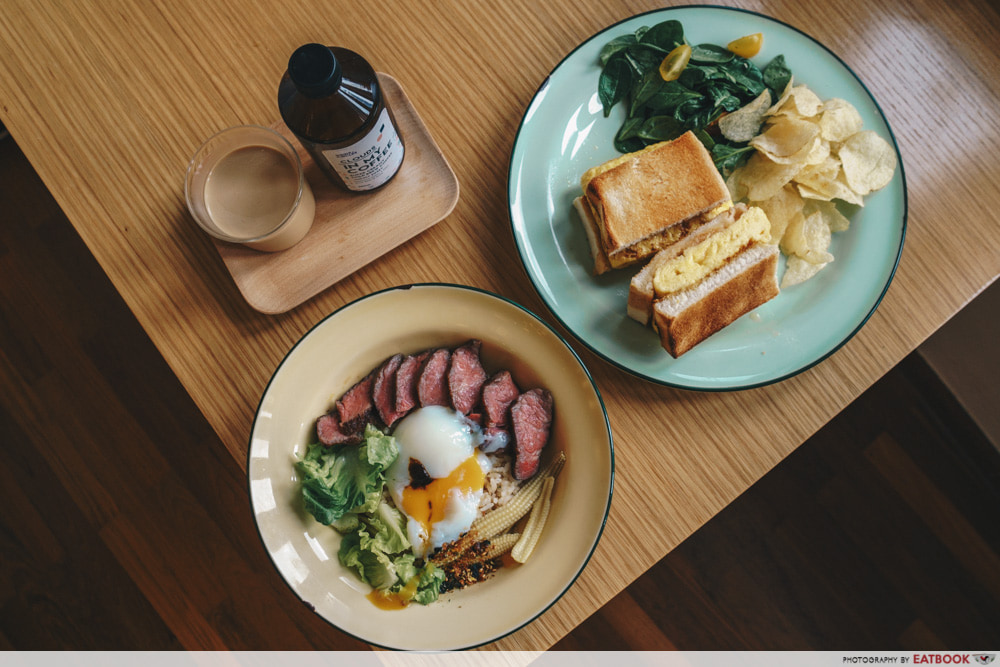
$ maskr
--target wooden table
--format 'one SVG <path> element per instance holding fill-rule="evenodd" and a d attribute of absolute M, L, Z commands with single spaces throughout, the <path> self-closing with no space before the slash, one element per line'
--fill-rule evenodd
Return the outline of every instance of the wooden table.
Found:
<path fill-rule="evenodd" d="M 575 3 L 567 0 L 486 2 L 378 0 L 362 4 L 337 0 L 322 2 L 7 0 L 0 22 L 0 117 L 239 465 L 244 467 L 248 433 L 258 398 L 276 365 L 295 340 L 330 311 L 376 289 L 425 280 L 462 283 L 498 292 L 551 319 L 526 277 L 511 238 L 505 195 L 507 161 L 518 123 L 536 87 L 565 54 L 591 34 L 622 18 L 663 5 L 645 0 Z M 600 546 L 578 583 L 545 616 L 495 645 L 507 649 L 543 649 L 554 643 L 744 491 L 952 316 L 1000 273 L 1000 190 L 995 163 L 1000 136 L 1000 16 L 987 0 L 888 0 L 863 9 L 848 0 L 825 2 L 726 2 L 781 18 L 832 48 L 866 83 L 887 114 L 902 151 L 909 189 L 909 227 L 899 272 L 879 309 L 857 337 L 818 367 L 776 386 L 737 393 L 693 393 L 646 384 L 608 365 L 570 337 L 602 391 L 616 438 L 616 496 Z M 279 316 L 261 315 L 244 302 L 209 239 L 195 228 L 184 206 L 182 179 L 188 159 L 202 139 L 228 125 L 276 121 L 276 85 L 293 48 L 310 40 L 352 47 L 399 80 L 458 175 L 462 196 L 450 217 L 294 310 Z M 455 250 L 466 260 L 444 263 L 435 259 Z M 684 451 L 656 443 L 683 440 Z"/>

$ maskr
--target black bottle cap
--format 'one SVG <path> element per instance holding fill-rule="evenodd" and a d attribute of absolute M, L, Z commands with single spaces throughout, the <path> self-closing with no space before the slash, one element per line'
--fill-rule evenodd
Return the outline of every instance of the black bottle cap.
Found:
<path fill-rule="evenodd" d="M 315 98 L 325 97 L 338 89 L 342 79 L 341 67 L 333 52 L 329 47 L 319 44 L 311 43 L 299 47 L 290 58 L 288 66 L 289 75 L 297 90 L 304 95 Z"/>

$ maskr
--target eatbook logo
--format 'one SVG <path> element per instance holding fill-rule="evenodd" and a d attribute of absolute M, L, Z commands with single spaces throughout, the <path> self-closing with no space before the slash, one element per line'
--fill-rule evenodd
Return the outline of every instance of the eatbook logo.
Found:
<path fill-rule="evenodd" d="M 982 653 L 978 654 L 962 653 L 948 654 L 934 653 L 928 654 L 913 654 L 913 664 L 941 665 L 956 665 L 969 664 L 988 665 L 994 662 L 996 654 L 990 653 Z"/>

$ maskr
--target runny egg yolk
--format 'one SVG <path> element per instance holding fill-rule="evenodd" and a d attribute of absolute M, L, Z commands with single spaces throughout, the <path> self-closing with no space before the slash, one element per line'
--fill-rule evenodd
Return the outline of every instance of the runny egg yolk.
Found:
<path fill-rule="evenodd" d="M 433 479 L 424 486 L 416 487 L 412 485 L 403 489 L 402 498 L 402 509 L 412 519 L 420 523 L 429 535 L 433 524 L 440 522 L 445 518 L 449 496 L 454 490 L 464 495 L 482 489 L 485 482 L 485 474 L 476 456 L 472 455 L 460 464 L 446 477 Z"/>
<path fill-rule="evenodd" d="M 389 610 L 397 610 L 405 608 L 410 602 L 417 591 L 419 580 L 419 575 L 414 577 L 403 586 L 403 588 L 396 592 L 391 592 L 384 589 L 375 589 L 366 596 L 374 605 L 382 609 Z"/>

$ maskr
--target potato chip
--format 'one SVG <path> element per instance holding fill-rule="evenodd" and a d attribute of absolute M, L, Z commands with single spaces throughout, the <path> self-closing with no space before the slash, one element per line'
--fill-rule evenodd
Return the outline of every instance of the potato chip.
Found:
<path fill-rule="evenodd" d="M 799 249 L 804 254 L 807 249 L 804 230 L 805 224 L 805 217 L 800 211 L 797 215 L 793 216 L 780 240 L 779 245 L 781 252 L 788 256 L 799 255 Z"/>
<path fill-rule="evenodd" d="M 814 141 L 813 147 L 805 157 L 804 162 L 806 166 L 821 165 L 830 157 L 831 149 L 829 142 L 824 140 L 819 135 Z"/>
<path fill-rule="evenodd" d="M 748 197 L 748 188 L 743 180 L 744 167 L 740 166 L 732 171 L 726 181 L 726 186 L 729 191 L 731 200 L 735 202 L 740 201 Z"/>
<path fill-rule="evenodd" d="M 864 205 L 863 199 L 840 179 L 827 183 L 814 183 L 810 184 L 796 183 L 800 195 L 806 200 L 825 201 L 829 202 L 838 199 L 860 207 Z"/>
<path fill-rule="evenodd" d="M 803 164 L 819 137 L 819 128 L 817 124 L 808 121 L 791 118 L 782 118 L 768 127 L 765 132 L 753 138 L 750 142 L 759 152 L 764 154 L 773 161 L 785 164 Z"/>
<path fill-rule="evenodd" d="M 819 124 L 823 139 L 830 142 L 842 142 L 862 129 L 863 122 L 859 112 L 848 102 L 838 98 L 832 98 L 823 102 Z"/>
<path fill-rule="evenodd" d="M 809 214 L 814 211 L 819 213 L 830 230 L 833 233 L 845 231 L 849 228 L 850 222 L 848 218 L 844 216 L 833 202 L 827 201 L 817 201 L 813 200 L 804 203 L 804 212 Z"/>
<path fill-rule="evenodd" d="M 838 168 L 836 172 L 832 174 L 827 171 L 811 171 L 811 167 L 806 167 L 796 175 L 795 182 L 798 186 L 799 193 L 806 199 L 829 201 L 835 199 L 839 199 L 860 206 L 864 205 L 863 198 L 854 191 L 847 183 L 842 170 Z"/>
<path fill-rule="evenodd" d="M 833 256 L 828 251 L 831 240 L 831 234 L 830 229 L 819 212 L 814 212 L 807 216 L 797 216 L 789 224 L 780 242 L 781 250 L 787 255 L 795 255 L 812 264 L 824 264 L 833 260 Z"/>
<path fill-rule="evenodd" d="M 764 211 L 771 223 L 771 230 L 770 243 L 778 243 L 791 221 L 796 215 L 801 216 L 803 208 L 803 201 L 794 185 L 788 183 L 778 191 L 775 195 L 764 201 L 754 203 Z"/>
<path fill-rule="evenodd" d="M 817 176 L 811 176 L 798 179 L 795 182 L 798 188 L 799 194 L 805 199 L 810 200 L 831 201 L 839 196 L 843 194 L 842 189 L 836 180 L 827 180 Z M 849 191 L 852 195 L 854 191 Z"/>
<path fill-rule="evenodd" d="M 854 192 L 861 196 L 880 189 L 890 182 L 897 165 L 896 153 L 888 142 L 872 130 L 862 130 L 849 137 L 843 144 L 838 151 L 847 183 Z"/>
<path fill-rule="evenodd" d="M 793 111 L 802 117 L 809 118 L 814 116 L 819 112 L 822 105 L 822 101 L 814 92 L 804 85 L 795 86 L 790 90 L 788 99 L 782 107 L 782 111 Z"/>
<path fill-rule="evenodd" d="M 758 134 L 768 109 L 771 104 L 771 95 L 769 90 L 765 89 L 759 96 L 749 103 L 738 109 L 721 117 L 718 122 L 719 129 L 724 137 L 731 141 L 744 143 L 748 142 Z"/>
<path fill-rule="evenodd" d="M 831 181 L 836 179 L 841 170 L 841 164 L 839 158 L 833 155 L 828 153 L 826 157 L 821 161 L 805 165 L 796 177 L 797 181 L 801 182 L 805 179 L 815 178 L 824 181 Z"/>
<path fill-rule="evenodd" d="M 775 231 L 772 237 L 772 243 L 777 243 L 780 249 L 785 255 L 792 256 L 796 256 L 789 248 L 786 239 L 793 244 L 802 243 L 802 232 L 805 222 L 805 217 L 801 209 L 789 212 L 790 216 L 786 221 L 784 229 Z M 780 230 L 780 236 L 777 234 Z"/>
<path fill-rule="evenodd" d="M 780 289 L 783 290 L 794 285 L 802 283 L 816 275 L 826 264 L 813 264 L 806 261 L 799 257 L 791 256 L 786 263 L 786 268 L 780 284 Z"/>
<path fill-rule="evenodd" d="M 755 152 L 747 161 L 742 169 L 741 182 L 746 188 L 746 197 L 751 201 L 763 201 L 777 194 L 799 171 L 799 166 L 782 164 L 770 160 L 759 152 Z"/>
<path fill-rule="evenodd" d="M 863 121 L 856 108 L 843 99 L 835 98 L 823 101 L 804 85 L 793 86 L 790 81 L 778 101 L 766 111 L 764 130 L 749 141 L 756 150 L 743 166 L 733 172 L 726 182 L 734 201 L 745 199 L 762 208 L 771 222 L 771 242 L 777 242 L 787 258 L 781 289 L 803 282 L 813 276 L 834 258 L 829 249 L 833 233 L 847 230 L 851 222 L 838 208 L 835 200 L 859 206 L 864 206 L 863 196 L 888 184 L 897 166 L 897 157 L 893 147 L 874 132 L 862 130 Z"/>
<path fill-rule="evenodd" d="M 831 201 L 834 197 L 834 193 L 830 191 L 825 183 L 821 183 L 819 188 L 797 182 L 795 184 L 800 195 L 804 200 Z"/>

